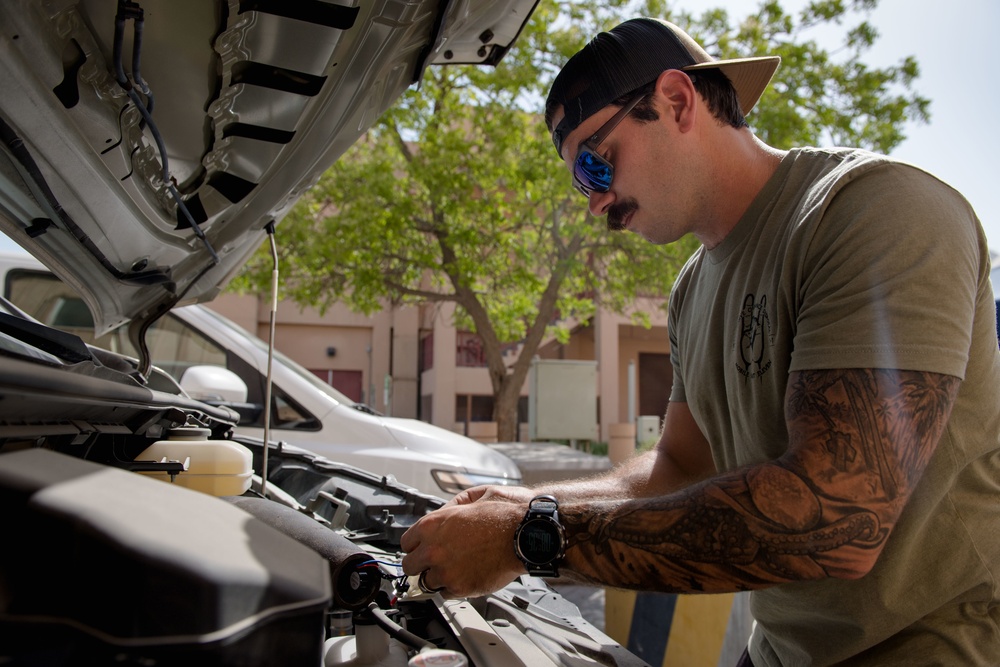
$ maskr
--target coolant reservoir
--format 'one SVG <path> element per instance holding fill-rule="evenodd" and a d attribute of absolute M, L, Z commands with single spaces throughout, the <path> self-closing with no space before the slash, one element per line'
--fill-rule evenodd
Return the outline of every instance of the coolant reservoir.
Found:
<path fill-rule="evenodd" d="M 171 429 L 168 439 L 157 441 L 136 457 L 135 461 L 189 461 L 187 470 L 175 475 L 173 481 L 166 472 L 152 472 L 146 471 L 138 473 L 211 495 L 218 496 L 241 495 L 249 489 L 252 481 L 252 453 L 246 447 L 230 441 L 209 439 L 211 433 L 208 429 L 193 427 Z"/>
<path fill-rule="evenodd" d="M 334 637 L 327 640 L 324 647 L 324 667 L 407 667 L 407 649 L 397 640 L 391 639 L 385 630 L 369 622 L 361 622 L 359 618 L 355 625 L 355 636 Z"/>

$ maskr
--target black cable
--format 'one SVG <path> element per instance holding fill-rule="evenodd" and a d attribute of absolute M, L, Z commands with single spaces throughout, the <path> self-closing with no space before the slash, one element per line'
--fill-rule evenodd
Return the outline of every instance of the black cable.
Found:
<path fill-rule="evenodd" d="M 139 73 L 139 65 L 143 26 L 143 10 L 138 4 L 127 0 L 119 0 L 115 23 L 113 46 L 113 56 L 116 79 L 141 114 L 156 144 L 161 160 L 163 181 L 178 208 L 178 213 L 183 217 L 210 254 L 213 266 L 220 264 L 220 259 L 201 228 L 191 214 L 173 183 L 170 175 L 166 148 L 161 135 L 151 115 L 152 105 L 152 94 Z M 147 101 L 143 102 L 125 73 L 123 63 L 123 47 L 125 22 L 132 19 L 134 26 L 133 61 L 133 76 L 135 83 L 147 97 Z"/>
<path fill-rule="evenodd" d="M 144 22 L 143 10 L 138 7 L 138 15 L 133 21 L 133 44 L 132 75 L 134 83 L 144 95 L 146 99 L 145 107 L 151 116 L 153 109 L 153 96 L 149 87 L 142 77 L 140 71 L 140 62 Z"/>
<path fill-rule="evenodd" d="M 0 142 L 7 147 L 13 157 L 22 168 L 26 182 L 32 187 L 32 194 L 47 205 L 55 216 L 81 245 L 112 275 L 129 284 L 148 285 L 170 283 L 171 279 L 168 273 L 162 270 L 156 269 L 131 273 L 125 273 L 117 269 L 62 206 L 54 194 L 41 171 L 24 142 L 4 120 L 0 117 Z"/>
<path fill-rule="evenodd" d="M 116 80 L 122 88 L 127 90 L 130 86 L 129 81 L 124 71 L 123 64 L 123 47 L 125 23 L 125 17 L 121 10 L 121 1 L 119 4 L 119 12 L 115 18 L 115 28 L 113 42 L 113 65 L 115 69 Z"/>
<path fill-rule="evenodd" d="M 418 636 L 404 628 L 393 620 L 379 607 L 377 603 L 371 602 L 367 609 L 375 622 L 392 637 L 409 646 L 417 650 L 438 648 L 435 644 Z"/>

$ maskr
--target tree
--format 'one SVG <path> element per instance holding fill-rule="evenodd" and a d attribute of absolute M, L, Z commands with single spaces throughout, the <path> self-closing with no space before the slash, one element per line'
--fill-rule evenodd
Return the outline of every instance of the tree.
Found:
<path fill-rule="evenodd" d="M 664 3 L 650 0 L 640 7 L 624 2 L 542 0 L 520 39 L 496 71 L 470 67 L 430 68 L 419 89 L 413 89 L 325 174 L 278 227 L 286 297 L 321 310 L 340 300 L 359 312 L 372 313 L 388 304 L 455 302 L 457 324 L 480 336 L 494 394 L 494 414 L 501 440 L 515 440 L 518 398 L 535 352 L 547 336 L 569 337 L 564 322 L 589 320 L 598 304 L 648 323 L 648 313 L 633 311 L 637 295 L 666 296 L 681 265 L 698 245 L 691 236 L 667 247 L 652 246 L 633 235 L 610 232 L 590 215 L 555 152 L 540 113 L 549 84 L 563 62 L 597 32 L 634 15 L 662 16 L 683 25 L 717 57 L 777 53 L 784 58 L 776 80 L 750 119 L 757 133 L 774 146 L 824 142 L 868 147 L 886 152 L 901 141 L 904 121 L 925 119 L 927 101 L 908 92 L 919 71 L 911 58 L 896 67 L 872 70 L 861 59 L 877 35 L 865 22 L 846 32 L 844 50 L 838 59 L 803 35 L 814 25 L 837 23 L 875 6 L 876 0 L 814 2 L 795 18 L 773 1 L 732 26 L 725 11 L 715 10 L 700 17 L 670 13 Z M 233 285 L 238 289 L 268 289 L 271 267 L 269 249 L 263 248 Z M 513 343 L 521 348 L 515 362 L 508 364 L 502 352 Z"/>

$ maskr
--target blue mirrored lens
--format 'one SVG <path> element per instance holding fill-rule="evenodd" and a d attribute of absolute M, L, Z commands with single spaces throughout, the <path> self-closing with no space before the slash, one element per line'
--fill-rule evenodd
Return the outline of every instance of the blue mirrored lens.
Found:
<path fill-rule="evenodd" d="M 605 192 L 609 190 L 612 178 L 612 168 L 607 162 L 588 150 L 581 150 L 576 160 L 574 172 L 577 179 L 585 188 L 600 192 Z"/>

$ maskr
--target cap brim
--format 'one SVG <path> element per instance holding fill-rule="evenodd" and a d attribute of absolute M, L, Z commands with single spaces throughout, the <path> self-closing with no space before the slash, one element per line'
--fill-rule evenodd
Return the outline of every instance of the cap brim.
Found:
<path fill-rule="evenodd" d="M 780 56 L 767 56 L 747 58 L 710 61 L 683 67 L 684 71 L 695 71 L 705 69 L 718 69 L 725 74 L 733 86 L 740 102 L 741 110 L 745 116 L 751 111 L 770 82 L 781 61 Z"/>

